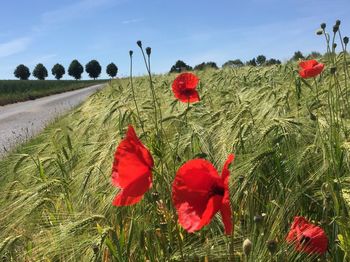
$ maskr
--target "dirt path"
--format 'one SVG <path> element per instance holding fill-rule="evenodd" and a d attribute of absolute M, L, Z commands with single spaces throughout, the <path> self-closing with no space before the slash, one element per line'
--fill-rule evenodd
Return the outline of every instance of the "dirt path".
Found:
<path fill-rule="evenodd" d="M 17 145 L 24 142 L 44 129 L 46 125 L 60 115 L 81 103 L 89 96 L 104 86 L 104 84 L 101 84 L 73 91 L 63 93 L 41 98 L 35 100 L 12 104 L 4 106 L 0 106 L 0 157 Z"/>

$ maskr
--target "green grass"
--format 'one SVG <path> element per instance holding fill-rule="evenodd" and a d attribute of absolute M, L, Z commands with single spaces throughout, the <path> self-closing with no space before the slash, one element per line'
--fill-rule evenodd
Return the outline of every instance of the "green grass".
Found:
<path fill-rule="evenodd" d="M 39 80 L 0 80 L 0 106 L 13 103 L 36 99 L 41 97 L 64 92 L 78 89 L 97 84 L 105 82 L 105 80 L 98 81 L 88 80 L 81 81 L 69 80 L 62 80 L 58 81 L 54 80 L 47 80 L 43 81 Z"/>
<path fill-rule="evenodd" d="M 348 261 L 350 249 L 349 195 L 350 177 L 350 115 L 348 78 L 344 75 L 348 70 L 340 54 L 334 65 L 339 69 L 334 76 L 330 72 L 329 60 L 323 74 L 315 80 L 300 80 L 295 64 L 257 68 L 252 67 L 198 72 L 201 101 L 189 106 L 176 101 L 171 90 L 171 84 L 176 75 L 160 75 L 153 78 L 156 97 L 162 112 L 162 119 L 158 123 L 161 133 L 157 134 L 154 128 L 154 110 L 148 77 L 134 78 L 135 94 L 145 132 L 140 126 L 128 78 L 114 81 L 75 110 L 47 128 L 36 138 L 0 162 L 0 254 L 7 261 L 251 261 L 315 261 L 316 258 L 297 253 L 292 246 L 285 243 L 285 238 L 294 216 L 303 215 L 326 230 L 329 240 L 329 252 L 320 261 Z M 194 234 L 187 234 L 177 223 L 177 217 L 170 197 L 171 187 L 176 171 L 184 162 L 197 157 L 206 157 L 220 170 L 229 152 L 237 155 L 231 169 L 230 188 L 235 225 L 234 236 L 224 236 L 220 214 L 208 226 Z M 111 185 L 111 170 L 114 152 L 129 124 L 133 124 L 140 138 L 154 156 L 153 187 L 136 206 L 116 208 L 110 205 L 118 190 Z M 252 253 L 247 258 L 242 252 L 242 243 L 247 237 L 253 242 Z M 270 254 L 265 243 L 270 240 L 278 240 L 277 253 Z M 255 223 L 253 216 L 266 213 L 263 223 Z"/>

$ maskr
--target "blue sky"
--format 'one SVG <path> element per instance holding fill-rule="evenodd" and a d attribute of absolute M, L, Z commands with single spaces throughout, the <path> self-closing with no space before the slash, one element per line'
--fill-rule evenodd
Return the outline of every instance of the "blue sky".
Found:
<path fill-rule="evenodd" d="M 36 0 L 2 0 L 0 12 L 0 79 L 12 79 L 15 67 L 19 64 L 24 63 L 32 70 L 37 63 L 41 62 L 50 70 L 57 61 L 67 68 L 72 59 L 77 59 L 84 65 L 92 59 L 97 59 L 103 67 L 102 77 L 106 77 L 105 66 L 112 61 L 118 65 L 120 77 L 128 75 L 129 65 L 129 49 L 134 50 L 135 74 L 140 75 L 146 73 L 136 41 L 141 39 L 145 47 L 152 46 L 152 70 L 158 73 L 167 72 L 177 59 L 181 59 L 193 66 L 204 61 L 215 61 L 220 65 L 230 59 L 240 58 L 244 61 L 261 54 L 283 60 L 288 59 L 297 50 L 307 53 L 314 51 L 325 52 L 324 38 L 314 35 L 321 22 L 326 22 L 330 30 L 336 19 L 340 19 L 343 25 L 342 35 L 350 35 L 350 0 L 246 0 L 242 1 L 228 0 L 192 0 L 62 0 L 58 1 Z"/>

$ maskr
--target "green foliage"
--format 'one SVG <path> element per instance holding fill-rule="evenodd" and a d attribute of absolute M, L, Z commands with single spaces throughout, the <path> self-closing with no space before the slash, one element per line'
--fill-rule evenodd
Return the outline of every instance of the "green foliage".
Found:
<path fill-rule="evenodd" d="M 246 65 L 249 66 L 257 66 L 257 63 L 255 58 L 252 59 L 246 62 Z"/>
<path fill-rule="evenodd" d="M 18 102 L 29 100 L 49 95 L 78 89 L 92 85 L 97 83 L 90 81 L 85 81 L 77 82 L 73 80 L 64 80 L 60 81 L 50 80 L 43 81 L 33 80 L 28 81 L 10 80 L 0 80 L 0 106 L 13 103 Z M 100 81 L 101 83 L 104 81 Z"/>
<path fill-rule="evenodd" d="M 179 73 L 183 71 L 191 71 L 192 69 L 192 67 L 188 65 L 184 62 L 181 60 L 179 60 L 171 67 L 170 72 L 171 73 Z"/>
<path fill-rule="evenodd" d="M 81 79 L 81 76 L 84 71 L 84 69 L 82 65 L 80 64 L 78 60 L 73 60 L 69 66 L 68 70 L 68 74 L 77 80 Z"/>
<path fill-rule="evenodd" d="M 258 55 L 260 56 L 257 56 L 256 61 L 257 65 L 261 66 L 265 64 L 266 60 L 266 56 L 262 55 Z"/>
<path fill-rule="evenodd" d="M 48 76 L 48 72 L 46 68 L 43 64 L 39 63 L 40 64 L 37 64 L 33 71 L 33 76 L 37 78 L 39 80 L 46 80 L 44 79 Z"/>
<path fill-rule="evenodd" d="M 264 64 L 267 66 L 276 65 L 280 65 L 281 63 L 281 61 L 277 59 L 271 58 L 272 59 L 268 59 Z"/>
<path fill-rule="evenodd" d="M 113 63 L 111 63 L 107 65 L 106 69 L 106 73 L 112 78 L 113 78 L 117 75 L 118 71 L 118 67 Z"/>
<path fill-rule="evenodd" d="M 240 59 L 236 59 L 234 60 L 230 60 L 226 62 L 222 65 L 223 68 L 230 67 L 239 67 L 244 66 L 244 64 Z"/>
<path fill-rule="evenodd" d="M 307 59 L 318 59 L 322 57 L 322 54 L 316 51 L 312 51 L 306 58 Z"/>
<path fill-rule="evenodd" d="M 305 58 L 301 51 L 296 51 L 291 59 L 291 60 L 296 61 L 300 60 L 301 59 L 305 59 Z"/>
<path fill-rule="evenodd" d="M 97 60 L 92 60 L 86 64 L 85 67 L 85 71 L 88 73 L 89 77 L 94 79 L 98 78 L 100 74 L 102 69 L 101 66 Z"/>
<path fill-rule="evenodd" d="M 218 69 L 218 67 L 216 63 L 214 62 L 204 62 L 200 64 L 199 64 L 194 67 L 194 70 L 204 70 L 210 68 L 214 69 Z"/>
<path fill-rule="evenodd" d="M 29 76 L 30 76 L 30 72 L 29 68 L 22 64 L 21 64 L 17 66 L 14 72 L 15 77 L 20 79 L 21 80 L 28 80 Z"/>
<path fill-rule="evenodd" d="M 65 69 L 62 65 L 57 63 L 57 64 L 54 65 L 51 71 L 52 72 L 52 76 L 53 74 L 57 80 L 61 79 L 62 77 L 65 73 Z"/>

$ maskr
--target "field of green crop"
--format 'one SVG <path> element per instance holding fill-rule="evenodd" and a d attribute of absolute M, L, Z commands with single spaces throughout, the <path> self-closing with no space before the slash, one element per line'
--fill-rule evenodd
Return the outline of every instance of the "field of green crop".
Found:
<path fill-rule="evenodd" d="M 324 72 L 315 78 L 300 79 L 297 63 L 267 67 L 248 67 L 198 72 L 200 102 L 187 105 L 175 99 L 170 86 L 176 75 L 155 75 L 151 83 L 148 77 L 134 78 L 133 83 L 137 110 L 129 79 L 115 80 L 75 110 L 47 128 L 41 135 L 0 161 L 0 254 L 4 261 L 337 261 L 347 261 L 350 257 L 350 169 L 350 110 L 349 67 L 344 56 L 340 55 L 324 62 L 326 66 Z M 235 233 L 230 236 L 224 235 L 222 222 L 219 213 L 208 226 L 193 234 L 187 233 L 177 222 L 177 214 L 171 200 L 171 186 L 178 168 L 188 160 L 200 157 L 210 161 L 220 170 L 229 153 L 236 154 L 229 181 Z M 115 207 L 111 204 L 118 190 L 110 183 L 113 155 L 129 124 L 134 126 L 138 135 L 154 157 L 153 186 L 138 204 L 127 207 Z M 298 252 L 285 239 L 294 216 L 304 216 L 324 229 L 328 237 L 329 251 L 323 256 L 313 256 Z M 249 256 L 242 252 L 242 242 L 248 238 L 253 243 Z M 158 106 L 155 119 L 154 102 Z M 275 251 L 268 243 L 276 243 Z"/>
<path fill-rule="evenodd" d="M 105 81 L 97 81 L 87 80 L 83 81 L 67 80 L 47 80 L 43 81 L 39 80 L 0 80 L 0 106 L 13 103 L 36 99 L 37 98 L 54 94 L 78 89 L 104 82 Z"/>

